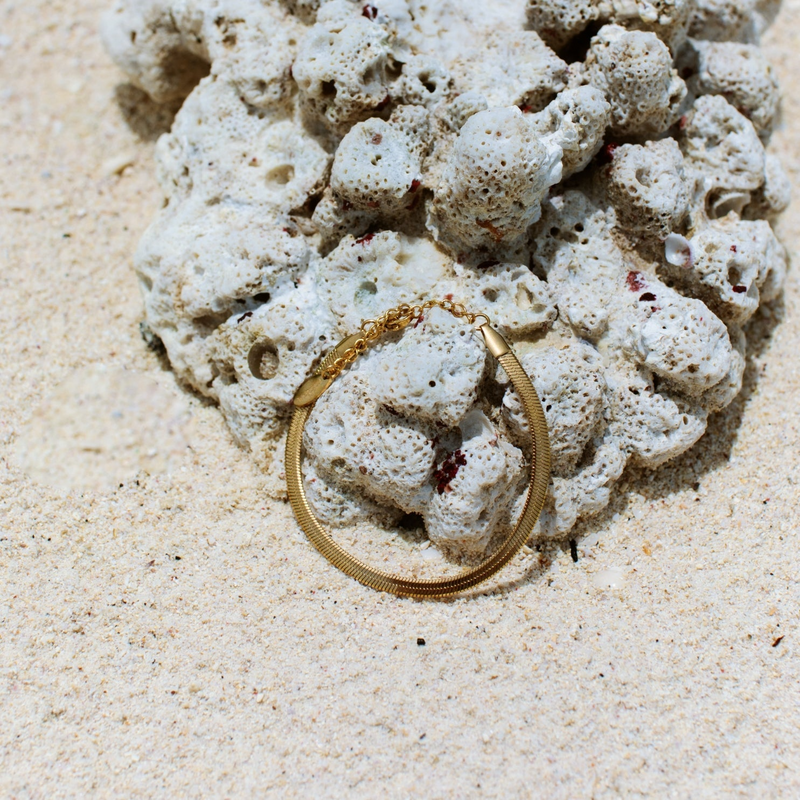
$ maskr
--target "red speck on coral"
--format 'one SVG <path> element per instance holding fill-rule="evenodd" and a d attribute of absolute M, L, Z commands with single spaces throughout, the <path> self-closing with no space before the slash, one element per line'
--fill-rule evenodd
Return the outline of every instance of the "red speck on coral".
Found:
<path fill-rule="evenodd" d="M 743 285 L 737 285 L 732 287 L 734 293 L 746 293 L 747 291 L 747 287 Z"/>
<path fill-rule="evenodd" d="M 642 294 L 639 298 L 639 302 L 652 302 L 656 300 L 656 296 L 651 292 L 647 292 Z"/>
<path fill-rule="evenodd" d="M 415 329 L 416 329 L 420 323 L 424 322 L 424 317 L 421 313 L 413 325 L 414 330 Z"/>
<path fill-rule="evenodd" d="M 618 148 L 619 144 L 615 142 L 610 142 L 605 145 L 601 151 L 600 156 L 600 161 L 603 163 L 609 163 L 613 161 L 615 152 Z"/>
<path fill-rule="evenodd" d="M 391 100 L 391 96 L 388 92 L 384 99 L 376 106 L 376 110 L 380 111 L 387 107 Z"/>
<path fill-rule="evenodd" d="M 413 179 L 410 186 L 409 191 L 411 193 L 413 193 L 417 191 L 421 184 L 421 181 L 418 179 Z"/>
<path fill-rule="evenodd" d="M 370 233 L 354 241 L 353 246 L 357 245 L 366 245 L 370 243 L 376 234 Z"/>
<path fill-rule="evenodd" d="M 732 252 L 737 253 L 738 251 L 738 249 L 736 245 L 731 245 L 730 250 Z"/>
<path fill-rule="evenodd" d="M 683 131 L 687 127 L 688 123 L 688 118 L 685 114 L 680 117 L 678 124 L 680 130 Z"/>
<path fill-rule="evenodd" d="M 363 8 L 362 12 L 362 16 L 363 16 L 370 20 L 375 20 L 378 15 L 378 9 L 374 5 L 370 4 L 366 4 Z"/>
<path fill-rule="evenodd" d="M 529 104 L 519 104 L 518 107 L 524 114 L 530 113 L 533 111 L 533 107 Z"/>
<path fill-rule="evenodd" d="M 380 145 L 382 142 L 382 138 L 383 140 L 382 134 L 378 133 L 376 133 L 372 136 L 371 141 L 371 143 L 375 145 Z"/>
<path fill-rule="evenodd" d="M 460 468 L 466 464 L 466 456 L 459 449 L 447 455 L 439 468 L 434 473 L 434 477 L 437 491 L 440 495 L 446 491 L 452 491 L 450 484 L 456 476 Z"/>
<path fill-rule="evenodd" d="M 640 291 L 645 287 L 646 283 L 644 277 L 641 272 L 635 271 L 630 271 L 627 276 L 626 280 L 629 290 L 636 292 Z"/>
<path fill-rule="evenodd" d="M 493 224 L 490 220 L 476 219 L 475 222 L 481 228 L 487 230 L 495 242 L 501 242 L 505 235 L 504 231 Z"/>

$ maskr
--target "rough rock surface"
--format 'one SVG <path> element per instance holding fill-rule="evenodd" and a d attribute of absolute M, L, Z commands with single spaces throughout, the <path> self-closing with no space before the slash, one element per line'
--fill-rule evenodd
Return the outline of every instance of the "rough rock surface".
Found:
<path fill-rule="evenodd" d="M 119 0 L 104 22 L 107 48 L 133 82 L 159 102 L 184 101 L 171 129 L 157 144 L 157 169 L 165 201 L 135 257 L 149 328 L 163 341 L 173 367 L 187 384 L 219 404 L 235 436 L 266 465 L 281 441 L 294 388 L 336 340 L 396 303 L 450 296 L 489 316 L 513 343 L 543 399 L 553 441 L 554 478 L 537 534 L 563 537 L 578 519 L 601 510 L 628 461 L 656 467 L 692 446 L 704 433 L 708 415 L 730 403 L 740 389 L 747 351 L 743 326 L 761 303 L 779 295 L 787 260 L 770 224 L 788 203 L 788 178 L 768 146 L 778 112 L 778 84 L 757 40 L 775 13 L 776 2 L 712 0 L 509 0 L 492 4 L 403 0 Z M 527 433 L 517 400 L 468 327 L 436 310 L 363 356 L 317 404 L 306 435 L 308 494 L 329 523 L 346 523 L 362 515 L 391 524 L 403 513 L 421 514 L 432 542 L 452 554 L 477 556 L 518 507 L 526 471 Z"/>

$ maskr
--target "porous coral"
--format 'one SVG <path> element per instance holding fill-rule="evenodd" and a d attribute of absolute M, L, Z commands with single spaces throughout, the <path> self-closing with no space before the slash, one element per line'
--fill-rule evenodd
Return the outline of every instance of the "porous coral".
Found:
<path fill-rule="evenodd" d="M 537 535 L 563 537 L 578 520 L 602 509 L 627 462 L 655 468 L 697 442 L 710 414 L 728 405 L 740 390 L 747 347 L 742 327 L 762 303 L 779 294 L 787 259 L 769 224 L 788 204 L 788 177 L 768 147 L 778 108 L 778 87 L 757 39 L 776 11 L 775 0 L 505 0 L 495 3 L 401 0 L 120 0 L 103 23 L 108 49 L 132 81 L 159 102 L 184 101 L 171 129 L 157 144 L 157 173 L 165 201 L 135 256 L 149 328 L 164 341 L 172 366 L 185 382 L 218 403 L 234 434 L 268 469 L 288 419 L 293 390 L 338 339 L 394 304 L 450 297 L 488 315 L 512 343 L 540 393 L 552 436 L 553 479 Z M 318 402 L 306 431 L 308 495 L 330 525 L 365 517 L 392 524 L 404 513 L 420 514 L 431 541 L 451 554 L 477 556 L 520 508 L 526 473 L 527 429 L 516 396 L 468 326 L 435 309 L 362 355 Z"/>

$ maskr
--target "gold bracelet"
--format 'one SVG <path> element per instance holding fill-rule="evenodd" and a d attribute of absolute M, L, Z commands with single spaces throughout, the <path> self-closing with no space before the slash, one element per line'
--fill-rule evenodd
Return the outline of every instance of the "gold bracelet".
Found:
<path fill-rule="evenodd" d="M 402 304 L 373 320 L 364 321 L 359 332 L 347 337 L 328 354 L 314 374 L 301 385 L 293 399 L 294 410 L 286 442 L 285 469 L 289 499 L 298 522 L 316 548 L 339 569 L 374 589 L 412 597 L 440 597 L 466 590 L 486 580 L 508 563 L 528 539 L 542 509 L 550 478 L 550 447 L 545 417 L 537 394 L 527 374 L 503 337 L 491 327 L 487 315 L 469 313 L 463 305 L 449 301 L 430 300 L 421 305 Z M 474 325 L 479 318 L 485 322 L 478 326 L 487 349 L 500 363 L 520 397 L 532 436 L 531 476 L 524 508 L 513 531 L 495 553 L 479 565 L 450 578 L 435 580 L 412 580 L 373 569 L 343 550 L 321 526 L 308 503 L 303 484 L 301 464 L 303 430 L 317 400 L 352 362 L 386 331 L 400 331 L 432 307 L 438 307 Z"/>

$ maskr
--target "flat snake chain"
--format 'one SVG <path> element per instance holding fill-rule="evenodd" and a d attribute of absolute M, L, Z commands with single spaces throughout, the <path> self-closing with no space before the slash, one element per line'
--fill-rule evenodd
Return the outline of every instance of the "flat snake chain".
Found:
<path fill-rule="evenodd" d="M 543 507 L 550 478 L 550 445 L 545 417 L 539 398 L 528 376 L 504 339 L 492 328 L 487 315 L 470 313 L 462 305 L 449 301 L 429 300 L 421 305 L 402 305 L 388 311 L 379 318 L 363 322 L 359 332 L 348 337 L 329 353 L 315 373 L 302 384 L 293 400 L 294 410 L 287 437 L 285 455 L 285 472 L 289 499 L 298 523 L 318 550 L 340 570 L 373 589 L 416 598 L 442 597 L 458 593 L 484 582 L 508 563 L 528 539 Z M 532 465 L 530 481 L 523 510 L 512 532 L 495 552 L 480 564 L 450 578 L 436 579 L 411 579 L 378 570 L 360 561 L 337 544 L 318 521 L 306 497 L 301 468 L 303 430 L 316 401 L 341 373 L 350 364 L 385 332 L 401 330 L 432 307 L 438 307 L 473 324 L 480 318 L 486 321 L 478 327 L 487 348 L 503 367 L 521 401 L 531 434 Z"/>

